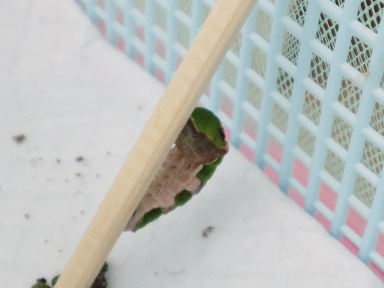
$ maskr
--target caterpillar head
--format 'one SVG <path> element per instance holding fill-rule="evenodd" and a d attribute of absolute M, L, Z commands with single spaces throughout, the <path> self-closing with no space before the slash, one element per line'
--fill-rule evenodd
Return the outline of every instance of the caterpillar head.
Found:
<path fill-rule="evenodd" d="M 182 152 L 185 157 L 204 163 L 210 163 L 224 156 L 228 151 L 228 146 L 220 120 L 208 109 L 198 107 L 194 109 L 193 113 L 182 130 L 176 141 L 176 145 Z"/>

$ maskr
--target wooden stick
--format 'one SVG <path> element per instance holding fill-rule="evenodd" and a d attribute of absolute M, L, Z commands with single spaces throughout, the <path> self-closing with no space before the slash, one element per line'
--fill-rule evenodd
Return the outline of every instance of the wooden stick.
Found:
<path fill-rule="evenodd" d="M 239 1 L 227 0 L 218 0 L 215 5 L 165 91 L 161 100 L 156 108 L 106 196 L 60 277 L 54 288 L 87 288 L 91 286 L 101 267 L 137 206 L 170 148 L 197 104 L 200 96 L 223 58 L 231 42 L 238 32 L 254 4 L 255 0 L 243 0 Z"/>

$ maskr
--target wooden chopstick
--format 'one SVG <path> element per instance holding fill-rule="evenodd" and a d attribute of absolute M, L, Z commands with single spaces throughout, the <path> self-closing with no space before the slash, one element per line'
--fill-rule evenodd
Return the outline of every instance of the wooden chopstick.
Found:
<path fill-rule="evenodd" d="M 86 288 L 90 287 L 101 267 L 137 206 L 166 155 L 194 108 L 216 69 L 225 55 L 230 44 L 241 28 L 255 2 L 254 0 L 218 0 L 200 30 L 195 40 L 175 73 L 173 78 L 167 87 L 159 103 L 116 178 L 109 191 L 99 208 L 55 286 L 55 288 Z"/>

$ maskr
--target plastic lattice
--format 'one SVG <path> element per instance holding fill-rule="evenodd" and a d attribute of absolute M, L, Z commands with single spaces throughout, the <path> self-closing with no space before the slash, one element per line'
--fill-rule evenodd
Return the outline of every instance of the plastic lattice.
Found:
<path fill-rule="evenodd" d="M 286 57 L 287 59 L 295 65 L 297 65 L 297 62 L 300 50 L 300 42 L 298 38 L 286 31 L 285 32 L 283 36 L 283 40 L 282 55 Z"/>
<path fill-rule="evenodd" d="M 358 176 L 355 181 L 356 181 L 355 184 L 353 194 L 365 205 L 369 208 L 371 208 L 375 195 L 376 191 L 375 187 L 367 181 L 364 177 Z"/>
<path fill-rule="evenodd" d="M 342 78 L 341 85 L 339 93 L 338 101 L 346 108 L 351 112 L 354 114 L 356 114 L 358 110 L 360 101 L 360 96 L 362 93 L 361 89 L 357 86 L 356 87 L 356 83 L 346 78 Z"/>
<path fill-rule="evenodd" d="M 384 105 L 380 103 L 376 102 L 374 106 L 374 107 L 373 111 L 371 115 L 370 126 L 373 129 L 380 135 L 384 136 L 384 120 L 383 122 L 384 116 Z"/>
<path fill-rule="evenodd" d="M 339 26 L 336 21 L 335 21 L 326 14 L 322 13 L 321 13 L 318 25 L 318 29 L 316 33 L 316 37 L 322 44 L 326 45 L 329 49 L 333 51 L 335 46 L 337 34 L 339 27 Z"/>
<path fill-rule="evenodd" d="M 276 88 L 279 93 L 289 100 L 291 99 L 292 93 L 292 89 L 294 85 L 294 79 L 289 73 L 285 71 L 281 68 L 279 68 L 279 75 L 277 79 L 277 86 Z"/>
<path fill-rule="evenodd" d="M 247 158 L 259 166 L 280 188 L 319 220 L 335 237 L 348 240 L 342 242 L 366 263 L 371 265 L 376 273 L 384 279 L 384 257 L 379 252 L 384 250 L 384 200 L 384 23 L 384 0 L 259 0 L 244 26 L 234 42 L 201 99 L 201 104 L 216 112 L 222 120 L 233 145 L 242 151 Z M 216 1 L 209 0 L 77 0 L 111 43 L 115 45 L 165 84 L 169 81 Z"/>
<path fill-rule="evenodd" d="M 316 141 L 316 137 L 309 131 L 303 127 L 300 127 L 298 134 L 298 138 L 297 143 L 298 147 L 310 157 L 312 158 L 315 146 Z"/>
<path fill-rule="evenodd" d="M 349 123 L 338 116 L 335 116 L 333 123 L 331 136 L 336 143 L 346 150 L 348 150 L 353 131 L 353 128 Z"/>

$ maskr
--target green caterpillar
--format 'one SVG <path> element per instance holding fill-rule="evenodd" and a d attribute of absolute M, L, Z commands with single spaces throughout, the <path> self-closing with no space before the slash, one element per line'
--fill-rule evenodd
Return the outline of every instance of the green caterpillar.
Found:
<path fill-rule="evenodd" d="M 191 199 L 193 195 L 198 193 L 209 179 L 211 178 L 217 167 L 221 162 L 223 157 L 228 151 L 229 146 L 226 140 L 220 120 L 210 111 L 204 108 L 195 108 L 192 114 L 176 140 L 174 147 L 170 150 L 162 166 L 155 177 L 128 223 L 125 229 L 127 231 L 136 231 L 156 219 L 163 214 L 165 214 L 179 206 L 183 205 Z"/>

